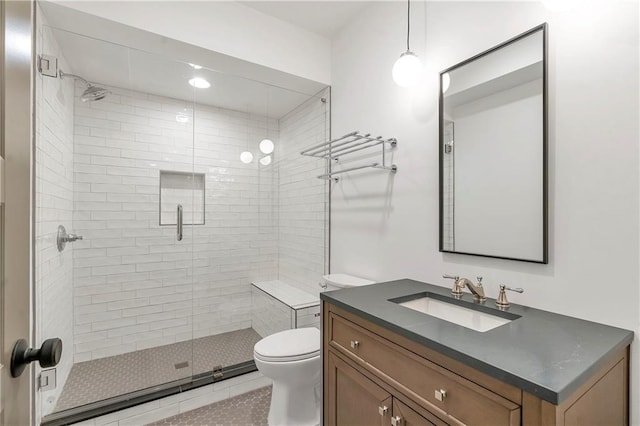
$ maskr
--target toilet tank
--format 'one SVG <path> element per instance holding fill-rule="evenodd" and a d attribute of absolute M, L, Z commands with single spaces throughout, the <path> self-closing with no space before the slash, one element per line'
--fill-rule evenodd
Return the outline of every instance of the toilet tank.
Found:
<path fill-rule="evenodd" d="M 346 274 L 329 274 L 327 275 L 323 275 L 323 283 L 322 287 L 327 291 L 347 288 L 356 287 L 373 284 L 376 282 L 370 280 Z"/>

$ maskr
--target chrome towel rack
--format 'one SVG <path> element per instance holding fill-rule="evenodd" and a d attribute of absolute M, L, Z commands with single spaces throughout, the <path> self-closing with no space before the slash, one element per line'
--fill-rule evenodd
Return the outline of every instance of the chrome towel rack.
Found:
<path fill-rule="evenodd" d="M 338 179 L 335 175 L 368 168 L 387 170 L 393 173 L 397 173 L 397 166 L 394 164 L 387 165 L 387 148 L 395 148 L 397 145 L 397 139 L 393 138 L 383 138 L 382 136 L 372 137 L 370 133 L 362 134 L 356 130 L 343 136 L 308 148 L 301 151 L 301 155 L 325 159 L 331 161 L 338 161 L 340 157 L 357 152 L 377 147 L 381 148 L 381 161 L 349 168 L 335 171 L 317 176 L 319 179 L 332 179 L 337 183 Z"/>

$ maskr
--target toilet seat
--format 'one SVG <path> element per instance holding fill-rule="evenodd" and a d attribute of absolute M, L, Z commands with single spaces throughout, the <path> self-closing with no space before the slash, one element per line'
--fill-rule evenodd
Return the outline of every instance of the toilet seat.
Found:
<path fill-rule="evenodd" d="M 309 359 L 320 355 L 320 333 L 318 329 L 314 327 L 288 330 L 276 333 L 261 340 L 254 346 L 254 355 L 256 359 L 267 362 L 289 362 Z"/>

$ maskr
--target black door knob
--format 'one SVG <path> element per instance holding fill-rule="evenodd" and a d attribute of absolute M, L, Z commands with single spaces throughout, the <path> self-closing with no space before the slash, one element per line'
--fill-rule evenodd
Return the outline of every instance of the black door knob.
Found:
<path fill-rule="evenodd" d="M 12 377 L 19 377 L 29 363 L 37 360 L 42 368 L 47 368 L 56 366 L 60 360 L 62 352 L 62 341 L 58 338 L 52 338 L 44 341 L 40 349 L 29 348 L 26 340 L 22 339 L 18 340 L 14 346 L 11 358 L 10 372 Z"/>

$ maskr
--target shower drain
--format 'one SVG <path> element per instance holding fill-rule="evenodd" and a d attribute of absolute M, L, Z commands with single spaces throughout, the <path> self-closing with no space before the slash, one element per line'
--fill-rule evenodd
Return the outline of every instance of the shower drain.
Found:
<path fill-rule="evenodd" d="M 189 365 L 189 363 L 185 361 L 185 362 L 176 363 L 175 365 L 175 369 L 180 369 L 187 368 Z"/>

